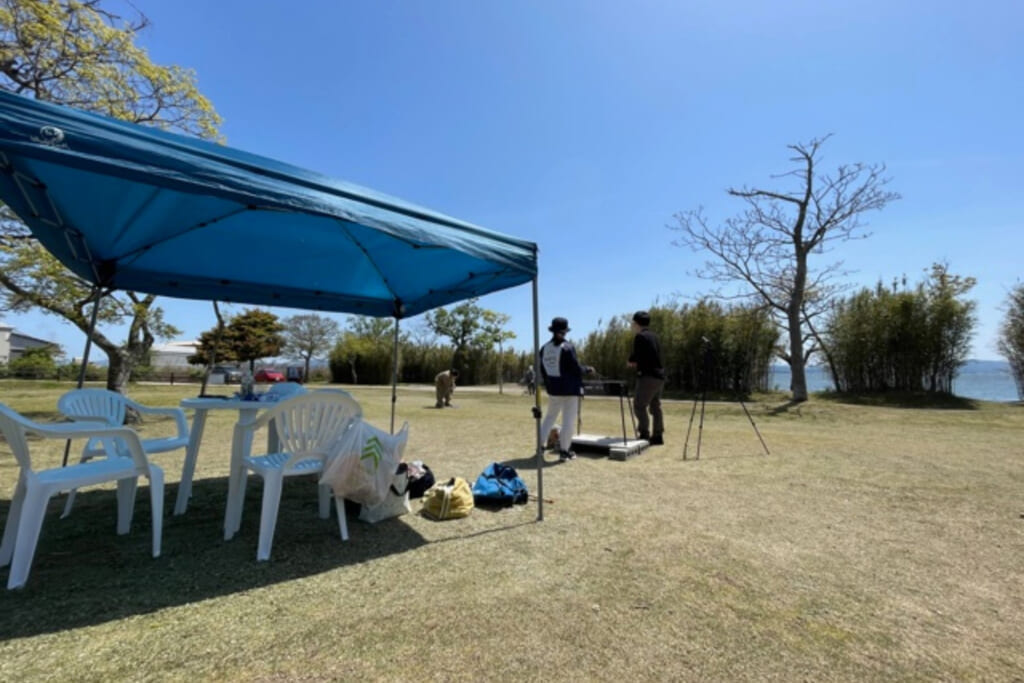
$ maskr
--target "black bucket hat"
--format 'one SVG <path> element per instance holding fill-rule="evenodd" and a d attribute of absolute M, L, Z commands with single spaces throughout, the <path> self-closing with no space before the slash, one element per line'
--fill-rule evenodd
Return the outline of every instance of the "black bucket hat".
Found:
<path fill-rule="evenodd" d="M 651 319 L 650 314 L 645 310 L 640 310 L 635 313 L 633 317 L 633 321 L 642 326 L 649 326 Z"/>
<path fill-rule="evenodd" d="M 567 319 L 563 317 L 556 317 L 552 319 L 551 325 L 547 328 L 553 333 L 570 331 Z"/>

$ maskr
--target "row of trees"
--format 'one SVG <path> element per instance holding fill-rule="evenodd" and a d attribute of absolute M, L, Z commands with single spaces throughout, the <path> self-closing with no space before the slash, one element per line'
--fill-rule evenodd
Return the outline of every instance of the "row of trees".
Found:
<path fill-rule="evenodd" d="M 880 284 L 873 290 L 866 289 L 836 303 L 827 320 L 822 337 L 822 348 L 837 389 L 842 392 L 923 391 L 950 393 L 957 370 L 966 362 L 975 316 L 975 302 L 963 299 L 975 284 L 975 279 L 951 274 L 945 265 L 935 264 L 927 279 L 911 290 L 890 289 Z"/>
<path fill-rule="evenodd" d="M 838 298 L 845 292 L 840 261 L 816 267 L 817 258 L 844 241 L 866 237 L 862 220 L 867 213 L 882 209 L 899 195 L 888 190 L 884 164 L 852 163 L 823 171 L 822 154 L 828 136 L 791 146 L 793 167 L 769 187 L 738 187 L 727 191 L 744 205 L 739 214 L 713 225 L 700 208 L 676 214 L 677 243 L 709 255 L 698 275 L 720 283 L 739 283 L 742 289 L 709 294 L 748 297 L 753 305 L 770 313 L 785 336 L 776 353 L 792 367 L 794 401 L 808 398 L 804 368 L 818 353 L 828 355 L 820 325 L 835 310 L 884 305 L 880 302 L 845 303 Z M 143 15 L 122 16 L 105 8 L 99 0 L 0 0 L 0 89 L 140 123 L 210 139 L 219 139 L 220 116 L 197 88 L 195 74 L 184 68 L 154 64 L 135 39 L 149 24 Z M 0 205 L 0 310 L 40 310 L 63 318 L 91 336 L 92 343 L 108 357 L 108 387 L 119 390 L 137 365 L 144 363 L 154 340 L 179 334 L 165 319 L 153 296 L 129 292 L 108 294 L 99 300 L 98 327 L 90 331 L 89 313 L 99 293 L 58 263 L 7 208 Z M 483 310 L 469 317 L 457 308 L 431 314 L 432 331 L 452 341 L 453 359 L 442 364 L 443 347 L 428 353 L 422 339 L 403 349 L 409 359 L 420 352 L 422 368 L 451 364 L 471 373 L 493 356 L 496 376 L 505 377 L 503 343 L 511 338 L 501 314 Z M 999 341 L 999 349 L 1010 361 L 1019 384 L 1024 382 L 1024 344 L 1020 340 L 1019 300 L 1014 299 Z M 378 334 L 355 327 L 331 358 L 354 379 L 362 362 L 371 374 L 377 372 L 360 346 Z M 902 376 L 918 376 L 918 371 L 900 370 L 901 378 L 865 381 L 857 377 L 865 371 L 835 368 L 837 380 L 850 387 L 914 383 Z M 933 365 L 923 383 L 938 390 L 948 389 L 949 359 Z M 119 344 L 102 332 L 103 326 L 128 323 L 127 338 Z M 336 328 L 309 331 L 314 339 L 340 334 Z M 309 344 L 301 356 L 308 364 L 313 355 Z M 325 319 L 307 316 L 314 329 Z M 297 329 L 302 322 L 292 318 L 286 329 Z M 833 364 L 847 352 L 836 349 Z M 693 381 L 678 375 L 680 386 Z M 753 377 L 742 380 L 756 386 Z"/>
<path fill-rule="evenodd" d="M 227 321 L 222 320 L 218 309 L 218 326 L 200 334 L 198 352 L 188 360 L 197 365 L 238 362 L 247 363 L 251 372 L 259 359 L 283 356 L 304 362 L 305 376 L 310 376 L 310 362 L 317 357 L 328 356 L 332 382 L 388 384 L 392 377 L 395 323 L 392 319 L 350 317 L 343 331 L 335 320 L 316 314 L 296 315 L 281 321 L 273 313 L 259 309 L 249 309 Z M 399 380 L 405 382 L 432 381 L 435 374 L 452 366 L 460 370 L 462 383 L 506 380 L 509 373 L 520 373 L 523 365 L 513 351 L 504 351 L 503 344 L 516 336 L 505 328 L 509 316 L 480 307 L 477 299 L 470 299 L 449 309 L 440 308 L 428 313 L 419 327 L 403 330 L 398 340 L 401 359 Z M 438 338 L 448 340 L 447 344 L 437 342 Z"/>
<path fill-rule="evenodd" d="M 756 390 L 766 390 L 773 356 L 776 350 L 779 333 L 768 312 L 762 308 L 740 305 L 726 306 L 705 298 L 694 305 L 684 304 L 651 308 L 651 327 L 659 336 L 666 373 L 666 389 L 678 391 L 738 392 L 744 394 Z M 604 329 L 590 333 L 579 348 L 581 357 L 604 377 L 625 380 L 631 379 L 626 363 L 632 347 L 633 335 L 628 314 L 611 319 Z"/>

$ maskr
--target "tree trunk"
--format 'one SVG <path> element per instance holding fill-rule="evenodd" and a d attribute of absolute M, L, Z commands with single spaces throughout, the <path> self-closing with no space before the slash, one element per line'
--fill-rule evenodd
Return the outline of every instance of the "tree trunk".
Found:
<path fill-rule="evenodd" d="M 114 391 L 120 393 L 124 393 L 124 388 L 129 381 L 133 365 L 128 355 L 118 352 L 113 353 L 108 353 L 108 359 L 107 390 Z"/>
<path fill-rule="evenodd" d="M 792 401 L 801 402 L 808 400 L 808 395 L 805 368 L 806 364 L 803 349 L 803 337 L 801 329 L 801 318 L 799 306 L 791 306 L 787 312 L 789 328 L 789 358 L 791 373 L 791 381 Z"/>
<path fill-rule="evenodd" d="M 502 364 L 503 358 L 502 345 L 499 339 L 499 353 L 497 367 L 498 365 L 498 378 L 499 394 L 503 394 L 503 368 Z"/>

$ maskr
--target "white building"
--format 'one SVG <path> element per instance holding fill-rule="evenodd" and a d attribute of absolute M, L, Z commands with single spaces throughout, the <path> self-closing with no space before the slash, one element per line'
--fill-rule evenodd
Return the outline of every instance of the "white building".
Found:
<path fill-rule="evenodd" d="M 0 363 L 6 364 L 18 358 L 27 350 L 33 348 L 52 347 L 59 352 L 59 344 L 16 332 L 13 327 L 0 322 Z"/>
<path fill-rule="evenodd" d="M 154 344 L 150 351 L 150 364 L 152 368 L 177 369 L 186 369 L 191 367 L 188 362 L 188 357 L 197 353 L 199 342 L 195 340 L 191 341 L 175 341 L 162 344 Z"/>

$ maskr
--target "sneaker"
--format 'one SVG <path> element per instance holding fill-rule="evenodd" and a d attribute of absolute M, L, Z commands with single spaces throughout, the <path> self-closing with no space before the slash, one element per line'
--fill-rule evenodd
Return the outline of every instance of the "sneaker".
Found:
<path fill-rule="evenodd" d="M 649 440 L 649 445 L 653 446 L 658 445 L 664 445 L 663 437 L 659 434 L 652 436 Z"/>
<path fill-rule="evenodd" d="M 559 457 L 560 461 L 575 460 L 577 456 L 576 453 L 570 450 L 566 451 L 567 450 L 562 450 Z"/>

